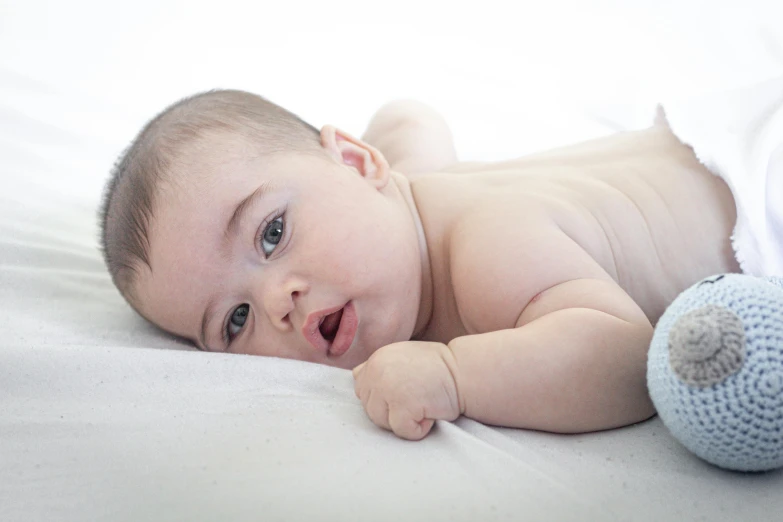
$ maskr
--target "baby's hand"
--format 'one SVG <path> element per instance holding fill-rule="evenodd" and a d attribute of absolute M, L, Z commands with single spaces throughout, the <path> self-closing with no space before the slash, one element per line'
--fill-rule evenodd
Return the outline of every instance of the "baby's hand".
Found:
<path fill-rule="evenodd" d="M 431 429 L 436 419 L 453 421 L 464 411 L 458 390 L 456 361 L 450 349 L 443 343 L 408 341 L 385 346 L 378 350 L 365 362 L 354 368 L 355 391 L 371 420 L 379 426 L 392 431 L 399 437 L 411 440 L 421 440 Z"/>

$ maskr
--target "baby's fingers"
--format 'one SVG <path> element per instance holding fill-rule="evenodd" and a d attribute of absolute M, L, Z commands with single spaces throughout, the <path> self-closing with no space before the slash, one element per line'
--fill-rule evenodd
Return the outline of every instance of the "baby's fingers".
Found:
<path fill-rule="evenodd" d="M 364 403 L 365 411 L 373 422 L 378 426 L 391 431 L 391 427 L 389 423 L 389 407 L 387 401 L 378 393 L 373 393 L 373 390 L 370 390 L 369 395 Z"/>
<path fill-rule="evenodd" d="M 366 362 L 353 368 L 352 373 L 354 380 L 354 388 L 355 394 L 361 401 L 362 397 L 361 394 L 361 390 L 362 386 L 360 385 L 362 381 L 361 376 L 361 372 L 364 367 Z"/>
<path fill-rule="evenodd" d="M 366 362 L 360 364 L 353 368 L 352 373 L 354 378 L 357 378 L 359 374 L 363 368 L 365 366 Z"/>
<path fill-rule="evenodd" d="M 368 371 L 366 365 L 368 363 L 364 362 L 353 368 L 352 373 L 354 380 L 354 388 L 356 395 L 360 399 L 375 387 L 373 380 L 368 377 L 372 372 Z"/>
<path fill-rule="evenodd" d="M 419 440 L 425 437 L 429 432 L 434 424 L 434 420 L 425 418 L 422 419 L 415 415 L 407 409 L 403 407 L 392 407 L 389 411 L 389 419 L 390 429 L 399 437 L 410 440 Z"/>

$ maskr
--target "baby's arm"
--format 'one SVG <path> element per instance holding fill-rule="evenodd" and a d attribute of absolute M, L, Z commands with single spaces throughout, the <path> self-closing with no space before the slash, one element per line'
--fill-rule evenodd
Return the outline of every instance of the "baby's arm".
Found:
<path fill-rule="evenodd" d="M 613 428 L 648 419 L 655 412 L 646 388 L 646 358 L 653 328 L 637 304 L 614 282 L 596 279 L 577 279 L 560 284 L 548 290 L 521 314 L 517 328 L 461 337 L 448 344 L 455 358 L 456 382 L 463 414 L 478 421 L 497 425 L 560 432 L 582 432 Z"/>
<path fill-rule="evenodd" d="M 435 342 L 409 341 L 384 346 L 354 370 L 355 390 L 368 415 L 377 425 L 393 431 L 400 437 L 417 440 L 429 433 L 435 420 L 453 420 L 462 414 L 488 424 L 566 433 L 593 431 L 623 426 L 649 418 L 655 412 L 646 389 L 646 356 L 653 329 L 637 305 L 614 282 L 600 279 L 575 279 L 552 287 L 521 314 L 516 328 L 459 337 L 446 345 Z"/>
<path fill-rule="evenodd" d="M 384 154 L 392 169 L 400 172 L 411 178 L 424 173 L 433 172 L 458 162 L 451 133 L 447 124 L 440 114 L 427 105 L 413 101 L 396 101 L 385 105 L 376 112 L 362 138 L 366 142 L 380 150 Z"/>

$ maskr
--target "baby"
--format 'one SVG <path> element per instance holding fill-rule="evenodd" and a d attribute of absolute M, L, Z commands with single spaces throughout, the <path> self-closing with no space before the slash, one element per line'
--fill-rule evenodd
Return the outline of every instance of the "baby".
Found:
<path fill-rule="evenodd" d="M 646 389 L 646 356 L 654 325 L 671 300 L 694 282 L 712 274 L 741 271 L 731 241 L 739 210 L 727 180 L 710 172 L 662 119 L 652 127 L 501 163 L 458 163 L 449 130 L 440 115 L 416 102 L 396 102 L 379 109 L 361 140 L 329 125 L 318 131 L 289 112 L 256 95 L 238 91 L 213 91 L 181 100 L 150 121 L 122 156 L 109 182 L 102 211 L 102 246 L 112 279 L 134 310 L 166 331 L 190 339 L 202 350 L 294 358 L 353 370 L 356 393 L 372 421 L 406 439 L 421 439 L 438 419 L 453 420 L 463 415 L 488 424 L 560 432 L 579 432 L 607 429 L 641 421 L 655 414 Z"/>

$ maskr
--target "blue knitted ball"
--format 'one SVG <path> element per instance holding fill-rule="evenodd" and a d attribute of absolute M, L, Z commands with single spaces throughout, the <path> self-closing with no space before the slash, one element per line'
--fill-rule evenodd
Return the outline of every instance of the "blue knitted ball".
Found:
<path fill-rule="evenodd" d="M 742 471 L 764 471 L 783 466 L 783 278 L 759 278 L 738 274 L 726 274 L 705 279 L 682 293 L 668 308 L 656 326 L 648 357 L 647 379 L 650 395 L 663 422 L 676 438 L 696 455 L 720 467 Z"/>

